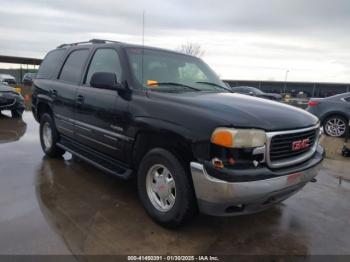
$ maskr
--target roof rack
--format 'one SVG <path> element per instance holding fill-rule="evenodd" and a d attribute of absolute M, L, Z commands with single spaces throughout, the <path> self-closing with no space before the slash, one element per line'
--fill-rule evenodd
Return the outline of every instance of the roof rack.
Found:
<path fill-rule="evenodd" d="M 113 43 L 122 43 L 120 42 L 111 40 L 97 39 L 92 39 L 88 41 L 86 41 L 73 43 L 67 44 L 62 44 L 57 47 L 58 48 L 60 48 L 68 46 L 74 46 L 84 44 L 96 44 Z"/>

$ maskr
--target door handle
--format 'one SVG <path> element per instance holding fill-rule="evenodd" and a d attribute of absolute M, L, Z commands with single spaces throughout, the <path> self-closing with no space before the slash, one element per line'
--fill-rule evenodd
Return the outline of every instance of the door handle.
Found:
<path fill-rule="evenodd" d="M 84 102 L 84 96 L 80 95 L 78 95 L 76 99 L 76 103 L 79 105 L 83 104 Z"/>
<path fill-rule="evenodd" d="M 52 98 L 56 98 L 58 93 L 57 94 L 57 90 L 52 90 L 50 91 Z"/>

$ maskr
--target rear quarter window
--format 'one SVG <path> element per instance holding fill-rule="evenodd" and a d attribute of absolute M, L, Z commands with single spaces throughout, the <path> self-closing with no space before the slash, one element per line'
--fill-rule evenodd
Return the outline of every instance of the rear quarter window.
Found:
<path fill-rule="evenodd" d="M 63 58 L 65 51 L 65 49 L 58 49 L 52 51 L 47 54 L 40 66 L 39 69 L 38 73 L 36 77 L 38 79 L 50 79 L 58 65 L 60 64 Z"/>

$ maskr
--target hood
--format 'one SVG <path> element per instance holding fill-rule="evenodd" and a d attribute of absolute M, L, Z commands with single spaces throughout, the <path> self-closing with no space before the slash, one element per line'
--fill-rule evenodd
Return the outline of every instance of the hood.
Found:
<path fill-rule="evenodd" d="M 0 92 L 15 92 L 15 89 L 10 86 L 3 84 L 0 83 Z"/>
<path fill-rule="evenodd" d="M 233 93 L 209 93 L 195 92 L 197 93 L 168 94 L 152 92 L 152 96 L 162 96 L 161 99 L 168 100 L 169 105 L 182 103 L 183 117 L 196 118 L 197 116 L 191 116 L 191 111 L 196 111 L 200 110 L 208 119 L 205 121 L 210 121 L 211 118 L 216 121 L 220 119 L 222 124 L 226 126 L 230 126 L 239 128 L 256 128 L 268 131 L 275 131 L 296 129 L 308 127 L 318 124 L 318 119 L 314 116 L 304 110 L 277 102 L 255 97 Z M 195 107 L 197 110 L 191 110 L 190 107 Z M 168 101 L 162 101 L 165 103 Z"/>

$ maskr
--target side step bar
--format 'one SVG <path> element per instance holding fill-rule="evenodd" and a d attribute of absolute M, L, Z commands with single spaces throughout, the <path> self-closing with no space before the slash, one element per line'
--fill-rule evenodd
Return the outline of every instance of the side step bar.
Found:
<path fill-rule="evenodd" d="M 86 150 L 79 148 L 81 147 L 74 146 L 74 144 L 65 139 L 61 139 L 61 142 L 57 143 L 57 146 L 88 163 L 105 172 L 111 175 L 113 175 L 125 180 L 129 179 L 132 175 L 132 170 L 124 167 L 113 161 L 102 158 L 99 153 L 95 154 L 92 150 Z"/>

